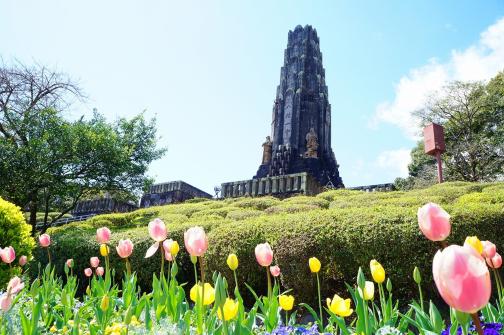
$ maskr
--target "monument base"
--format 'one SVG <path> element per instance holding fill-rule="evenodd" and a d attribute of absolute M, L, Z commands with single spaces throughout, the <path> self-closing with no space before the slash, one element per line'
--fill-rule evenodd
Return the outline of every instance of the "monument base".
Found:
<path fill-rule="evenodd" d="M 309 195 L 315 195 L 321 192 L 323 188 L 316 179 L 309 174 L 305 172 L 304 173 L 300 173 L 260 178 L 233 182 L 223 183 L 221 187 L 221 196 L 225 198 L 242 197 L 253 197 L 270 195 L 282 198 L 300 194 Z"/>

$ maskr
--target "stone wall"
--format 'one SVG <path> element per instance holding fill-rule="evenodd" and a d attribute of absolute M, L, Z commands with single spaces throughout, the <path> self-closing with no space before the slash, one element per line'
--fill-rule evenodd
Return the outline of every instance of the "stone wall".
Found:
<path fill-rule="evenodd" d="M 141 208 L 182 202 L 189 199 L 196 198 L 212 198 L 211 195 L 197 188 L 182 181 L 175 181 L 152 185 L 149 190 L 149 193 L 143 195 L 140 204 Z"/>
<path fill-rule="evenodd" d="M 317 181 L 317 180 L 307 173 L 300 173 L 296 174 L 293 174 L 246 180 L 233 182 L 223 183 L 221 187 L 221 196 L 225 198 L 239 197 L 248 196 L 252 197 L 268 195 L 286 197 L 297 194 L 314 195 L 321 192 L 321 187 Z"/>

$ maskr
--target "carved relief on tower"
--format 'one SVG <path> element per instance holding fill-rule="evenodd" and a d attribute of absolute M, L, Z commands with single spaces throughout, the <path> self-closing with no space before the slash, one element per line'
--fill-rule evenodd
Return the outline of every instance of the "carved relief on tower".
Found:
<path fill-rule="evenodd" d="M 310 128 L 310 131 L 307 133 L 306 138 L 306 151 L 304 155 L 305 158 L 318 158 L 318 152 L 317 152 L 319 144 L 318 143 L 318 137 L 314 130 L 314 128 Z"/>
<path fill-rule="evenodd" d="M 262 165 L 263 164 L 267 164 L 271 162 L 272 154 L 272 146 L 273 144 L 269 135 L 268 137 L 267 135 L 266 140 L 262 145 L 263 149 Z"/>

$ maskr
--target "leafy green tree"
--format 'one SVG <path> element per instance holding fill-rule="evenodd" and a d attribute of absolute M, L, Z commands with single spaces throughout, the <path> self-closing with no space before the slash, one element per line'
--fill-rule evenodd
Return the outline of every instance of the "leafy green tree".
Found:
<path fill-rule="evenodd" d="M 425 108 L 417 112 L 423 126 L 432 122 L 444 125 L 446 151 L 442 156 L 445 180 L 482 181 L 490 181 L 502 179 L 504 175 L 503 171 L 504 165 L 504 71 L 500 73 L 486 84 L 481 82 L 453 82 L 447 85 L 444 89 L 433 96 Z M 412 162 L 409 166 L 409 177 L 405 179 L 399 177 L 396 181 L 396 187 L 404 189 L 422 186 L 427 186 L 435 181 L 436 175 L 435 158 L 424 154 L 423 140 L 411 152 Z"/>
<path fill-rule="evenodd" d="M 155 148 L 157 139 L 155 120 L 145 120 L 143 113 L 129 120 L 122 118 L 113 123 L 108 123 L 103 116 L 95 111 L 92 117 L 88 120 L 83 117 L 75 121 L 66 120 L 63 115 L 71 99 L 82 97 L 79 88 L 68 80 L 64 75 L 49 71 L 43 67 L 29 68 L 21 66 L 5 67 L 0 68 L 0 162 L 0 194 L 30 212 L 30 224 L 35 225 L 37 212 L 43 210 L 45 214 L 44 226 L 48 227 L 48 214 L 51 209 L 57 209 L 62 213 L 51 220 L 54 221 L 70 211 L 80 199 L 104 191 L 129 197 L 137 195 L 149 180 L 146 174 L 149 164 L 163 155 L 164 149 Z"/>

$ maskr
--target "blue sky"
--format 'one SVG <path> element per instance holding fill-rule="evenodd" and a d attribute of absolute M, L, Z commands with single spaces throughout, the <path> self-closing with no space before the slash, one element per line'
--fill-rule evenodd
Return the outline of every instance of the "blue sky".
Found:
<path fill-rule="evenodd" d="M 182 179 L 210 193 L 221 182 L 247 179 L 254 175 L 261 159 L 261 144 L 270 131 L 271 111 L 287 41 L 287 33 L 297 25 L 311 24 L 318 30 L 332 109 L 332 143 L 344 183 L 353 186 L 393 181 L 396 176 L 405 174 L 409 149 L 415 145 L 416 126 L 410 112 L 421 107 L 430 91 L 440 88 L 448 80 L 485 80 L 504 68 L 504 1 L 179 1 L 27 1 L 1 0 L 0 5 L 0 55 L 6 63 L 16 59 L 26 63 L 37 62 L 65 72 L 78 81 L 89 98 L 85 103 L 75 103 L 68 117 L 90 114 L 94 107 L 112 120 L 120 116 L 129 117 L 145 110 L 147 115 L 157 117 L 161 145 L 169 149 L 164 158 L 152 164 L 150 174 L 159 182 Z"/>

